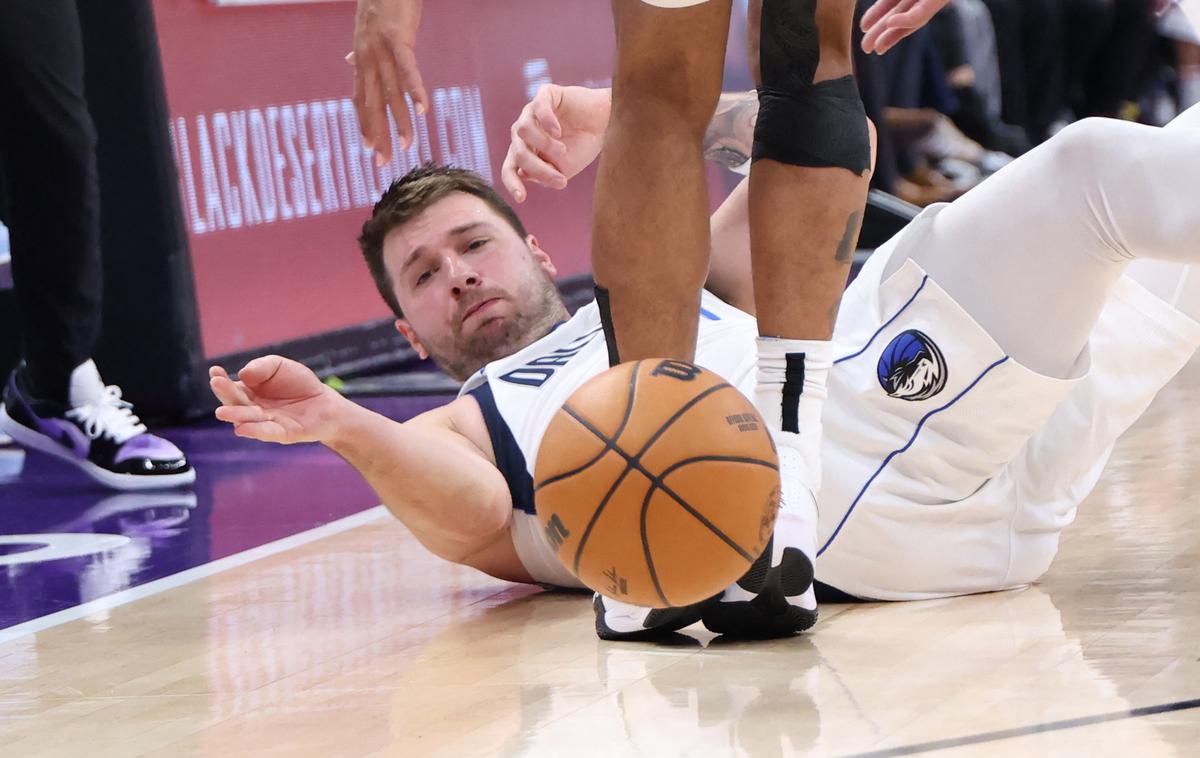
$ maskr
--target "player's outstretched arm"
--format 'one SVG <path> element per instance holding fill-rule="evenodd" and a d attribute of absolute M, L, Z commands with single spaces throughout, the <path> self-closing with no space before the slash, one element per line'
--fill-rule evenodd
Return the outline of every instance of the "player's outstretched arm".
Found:
<path fill-rule="evenodd" d="M 501 172 L 501 182 L 517 203 L 524 202 L 528 193 L 527 183 L 539 184 L 552 189 L 564 189 L 569 181 L 598 157 L 602 147 L 611 109 L 611 90 L 549 84 L 541 86 L 534 98 L 524 108 L 510 129 L 511 141 Z M 758 107 L 756 94 L 752 91 L 723 94 L 706 134 L 704 144 L 706 158 L 732 169 L 748 167 L 753 141 L 753 129 Z"/>
<path fill-rule="evenodd" d="M 507 530 L 512 506 L 507 484 L 488 456 L 459 430 L 472 422 L 472 411 L 480 424 L 484 423 L 474 399 L 460 399 L 401 424 L 355 404 L 321 382 L 311 370 L 299 363 L 279 356 L 267 356 L 248 362 L 234 382 L 219 366 L 210 369 L 210 387 L 221 403 L 215 417 L 233 425 L 238 436 L 282 444 L 319 441 L 350 463 L 366 480 L 395 515 L 408 526 L 428 549 L 447 560 L 469 563 L 471 556 Z"/>

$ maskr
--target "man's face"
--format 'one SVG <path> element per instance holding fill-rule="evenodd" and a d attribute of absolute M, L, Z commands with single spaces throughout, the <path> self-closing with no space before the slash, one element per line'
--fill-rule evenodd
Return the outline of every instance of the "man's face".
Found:
<path fill-rule="evenodd" d="M 396 297 L 406 317 L 397 321 L 397 327 L 422 357 L 432 357 L 445 372 L 462 381 L 486 363 L 513 353 L 545 335 L 566 314 L 552 280 L 556 269 L 532 236 L 523 240 L 516 231 L 481 199 L 465 193 L 454 193 L 435 203 L 413 219 L 390 232 L 384 241 L 383 257 Z"/>

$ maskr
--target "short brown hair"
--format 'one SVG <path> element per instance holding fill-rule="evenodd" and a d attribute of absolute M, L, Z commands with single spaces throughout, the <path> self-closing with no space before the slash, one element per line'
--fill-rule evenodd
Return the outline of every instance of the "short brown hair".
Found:
<path fill-rule="evenodd" d="M 414 218 L 433 204 L 456 192 L 466 193 L 480 198 L 509 224 L 523 240 L 528 236 L 525 228 L 515 212 L 487 182 L 477 173 L 465 169 L 428 163 L 411 171 L 393 182 L 374 207 L 371 217 L 364 223 L 358 243 L 378 291 L 397 317 L 403 318 L 402 310 L 398 302 L 384 262 L 383 247 L 384 240 L 391 231 Z"/>

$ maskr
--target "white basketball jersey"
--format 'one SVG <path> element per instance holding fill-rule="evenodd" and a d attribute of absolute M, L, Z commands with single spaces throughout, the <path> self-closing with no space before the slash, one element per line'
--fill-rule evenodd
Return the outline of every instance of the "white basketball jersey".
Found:
<path fill-rule="evenodd" d="M 511 356 L 492 362 L 468 379 L 459 393 L 475 396 L 485 417 L 498 466 L 508 483 L 514 506 L 513 538 L 519 555 L 528 570 L 540 581 L 561 586 L 582 586 L 558 562 L 534 518 L 532 477 L 541 440 L 554 415 L 577 388 L 609 367 L 607 350 L 597 305 L 594 301 L 580 308 L 575 315 L 544 337 Z M 750 316 L 705 291 L 702 297 L 695 363 L 718 374 L 745 393 L 754 380 L 756 321 Z"/>
<path fill-rule="evenodd" d="M 817 578 L 850 594 L 873 599 L 918 599 L 1001 589 L 1029 583 L 1046 571 L 1057 549 L 1058 537 L 1097 480 L 1113 444 L 1200 345 L 1200 326 L 1126 278 L 1117 285 L 1094 331 L 1078 377 L 1067 381 L 1041 376 L 1008 357 L 988 334 L 910 259 L 886 281 L 880 280 L 894 242 L 880 249 L 846 292 L 834 339 L 835 355 L 823 414 L 822 481 L 819 502 Z M 532 473 L 541 439 L 554 414 L 580 385 L 609 366 L 597 305 L 593 302 L 544 338 L 512 356 L 489 364 L 463 386 L 481 405 L 500 467 L 514 498 L 513 538 L 521 559 L 537 580 L 564 586 L 580 585 L 558 562 L 533 515 Z M 750 396 L 754 380 L 756 323 L 752 317 L 704 293 L 695 360 Z"/>

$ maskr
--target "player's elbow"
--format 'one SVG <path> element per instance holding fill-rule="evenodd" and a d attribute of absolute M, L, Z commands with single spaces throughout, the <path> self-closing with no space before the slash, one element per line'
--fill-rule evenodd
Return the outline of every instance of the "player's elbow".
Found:
<path fill-rule="evenodd" d="M 451 562 L 470 565 L 471 558 L 503 536 L 508 532 L 512 516 L 511 504 L 497 502 L 469 508 L 457 509 L 451 518 L 447 518 L 429 538 L 421 540 L 438 556 Z"/>

